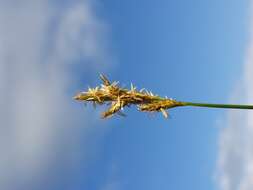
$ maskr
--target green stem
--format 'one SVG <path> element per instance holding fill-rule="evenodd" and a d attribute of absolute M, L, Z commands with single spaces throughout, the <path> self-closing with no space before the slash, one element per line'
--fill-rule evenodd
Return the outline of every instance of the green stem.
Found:
<path fill-rule="evenodd" d="M 183 106 L 194 106 L 201 107 L 216 108 L 220 108 L 235 109 L 253 109 L 253 105 L 244 105 L 228 104 L 218 104 L 202 103 L 186 102 L 181 102 Z"/>

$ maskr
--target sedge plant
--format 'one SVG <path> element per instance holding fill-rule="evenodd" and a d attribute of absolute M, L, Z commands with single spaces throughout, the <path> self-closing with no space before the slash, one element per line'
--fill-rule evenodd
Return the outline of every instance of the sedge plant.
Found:
<path fill-rule="evenodd" d="M 97 105 L 108 104 L 110 105 L 109 109 L 102 113 L 102 118 L 108 118 L 116 114 L 123 116 L 125 115 L 122 111 L 126 106 L 129 107 L 133 105 L 137 107 L 139 111 L 146 112 L 161 112 L 165 118 L 168 118 L 167 110 L 171 108 L 186 106 L 202 107 L 213 108 L 241 109 L 253 109 L 253 105 L 247 105 L 225 104 L 221 104 L 201 103 L 181 101 L 177 101 L 173 99 L 165 97 L 161 97 L 157 95 L 155 95 L 150 91 L 144 90 L 146 89 L 137 90 L 137 88 L 131 84 L 131 88 L 127 89 L 119 86 L 119 82 L 111 82 L 103 75 L 99 75 L 102 81 L 101 85 L 94 88 L 90 88 L 85 92 L 81 92 L 74 96 L 74 99 L 83 102 L 92 102 L 94 106 Z"/>

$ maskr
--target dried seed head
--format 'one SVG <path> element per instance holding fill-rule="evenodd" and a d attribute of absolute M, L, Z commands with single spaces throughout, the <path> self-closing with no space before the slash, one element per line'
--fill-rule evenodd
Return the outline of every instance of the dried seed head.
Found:
<path fill-rule="evenodd" d="M 99 104 L 103 104 L 107 102 L 111 102 L 111 107 L 106 111 L 102 113 L 102 118 L 106 118 L 110 117 L 116 113 L 123 115 L 120 111 L 126 106 L 137 105 L 140 111 L 151 112 L 161 112 L 167 119 L 168 115 L 165 110 L 173 107 L 182 106 L 182 103 L 176 101 L 172 99 L 164 98 L 154 95 L 151 91 L 149 92 L 143 89 L 139 91 L 137 89 L 132 83 L 130 90 L 118 86 L 118 82 L 110 82 L 105 76 L 101 74 L 100 77 L 103 83 L 98 87 L 92 88 L 88 88 L 88 91 L 79 93 L 73 99 L 80 101 L 89 102 L 89 101 L 94 103 L 94 105 Z"/>

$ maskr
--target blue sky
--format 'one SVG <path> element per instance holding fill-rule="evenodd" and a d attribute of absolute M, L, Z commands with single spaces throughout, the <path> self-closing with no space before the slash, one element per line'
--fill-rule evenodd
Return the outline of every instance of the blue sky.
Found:
<path fill-rule="evenodd" d="M 127 85 L 132 82 L 140 88 L 145 87 L 161 95 L 165 95 L 181 100 L 219 102 L 229 102 L 230 94 L 242 71 L 242 64 L 244 59 L 248 32 L 247 28 L 248 10 L 248 1 L 197 1 L 128 1 L 124 2 L 114 1 L 108 1 L 103 4 L 105 17 L 111 28 L 113 50 L 117 57 L 118 65 L 109 76 L 113 79 L 118 80 Z M 150 117 L 132 110 L 127 110 L 128 118 L 115 118 L 110 120 L 108 125 L 113 128 L 104 140 L 103 151 L 99 161 L 104 165 L 109 162 L 115 162 L 118 168 L 117 177 L 121 185 L 119 189 L 213 189 L 217 187 L 214 179 L 218 147 L 219 121 L 225 114 L 225 110 L 214 110 L 186 108 L 171 110 L 171 119 L 166 120 L 160 115 Z"/>
<path fill-rule="evenodd" d="M 98 76 L 102 73 L 128 87 L 131 82 L 140 89 L 144 87 L 157 94 L 185 101 L 224 103 L 234 102 L 249 103 L 253 101 L 252 91 L 246 89 L 250 87 L 252 64 L 251 10 L 249 0 L 236 0 L 232 2 L 228 0 L 180 0 L 176 1 L 166 0 L 133 0 L 123 1 L 113 0 L 101 1 L 97 0 L 51 1 L 40 0 L 32 2 L 28 1 L 18 4 L 14 1 L 2 0 L 0 4 L 0 86 L 2 90 L 0 101 L 5 109 L 0 109 L 2 123 L 0 128 L 1 132 L 0 149 L 4 156 L 0 160 L 0 189 L 48 189 L 77 190 L 81 189 L 98 190 L 153 189 L 200 190 L 204 189 L 239 190 L 250 190 L 253 186 L 250 181 L 253 170 L 247 170 L 253 162 L 252 145 L 251 115 L 247 111 L 237 112 L 222 110 L 198 108 L 178 108 L 170 110 L 170 119 L 164 119 L 161 114 L 151 115 L 139 112 L 133 108 L 124 110 L 128 117 L 122 118 L 117 116 L 106 120 L 100 119 L 100 113 L 105 107 L 94 110 L 90 104 L 86 107 L 70 98 L 77 92 L 100 83 Z M 19 92 L 18 100 L 14 95 Z"/>

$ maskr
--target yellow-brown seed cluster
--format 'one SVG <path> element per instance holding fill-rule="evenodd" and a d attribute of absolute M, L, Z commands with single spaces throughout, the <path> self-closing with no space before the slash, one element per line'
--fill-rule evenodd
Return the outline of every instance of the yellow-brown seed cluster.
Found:
<path fill-rule="evenodd" d="M 97 104 L 103 104 L 111 101 L 111 107 L 106 111 L 102 113 L 102 118 L 108 118 L 116 113 L 120 115 L 125 115 L 120 111 L 126 106 L 137 105 L 140 111 L 151 112 L 161 112 L 167 119 L 168 115 L 165 110 L 171 108 L 179 106 L 183 106 L 183 104 L 174 100 L 160 97 L 149 92 L 143 89 L 138 92 L 132 84 L 130 90 L 118 86 L 118 82 L 111 83 L 104 75 L 99 75 L 103 83 L 101 86 L 93 88 L 88 88 L 88 92 L 82 92 L 77 94 L 74 98 L 76 100 L 88 102 L 92 102 L 96 105 Z"/>

